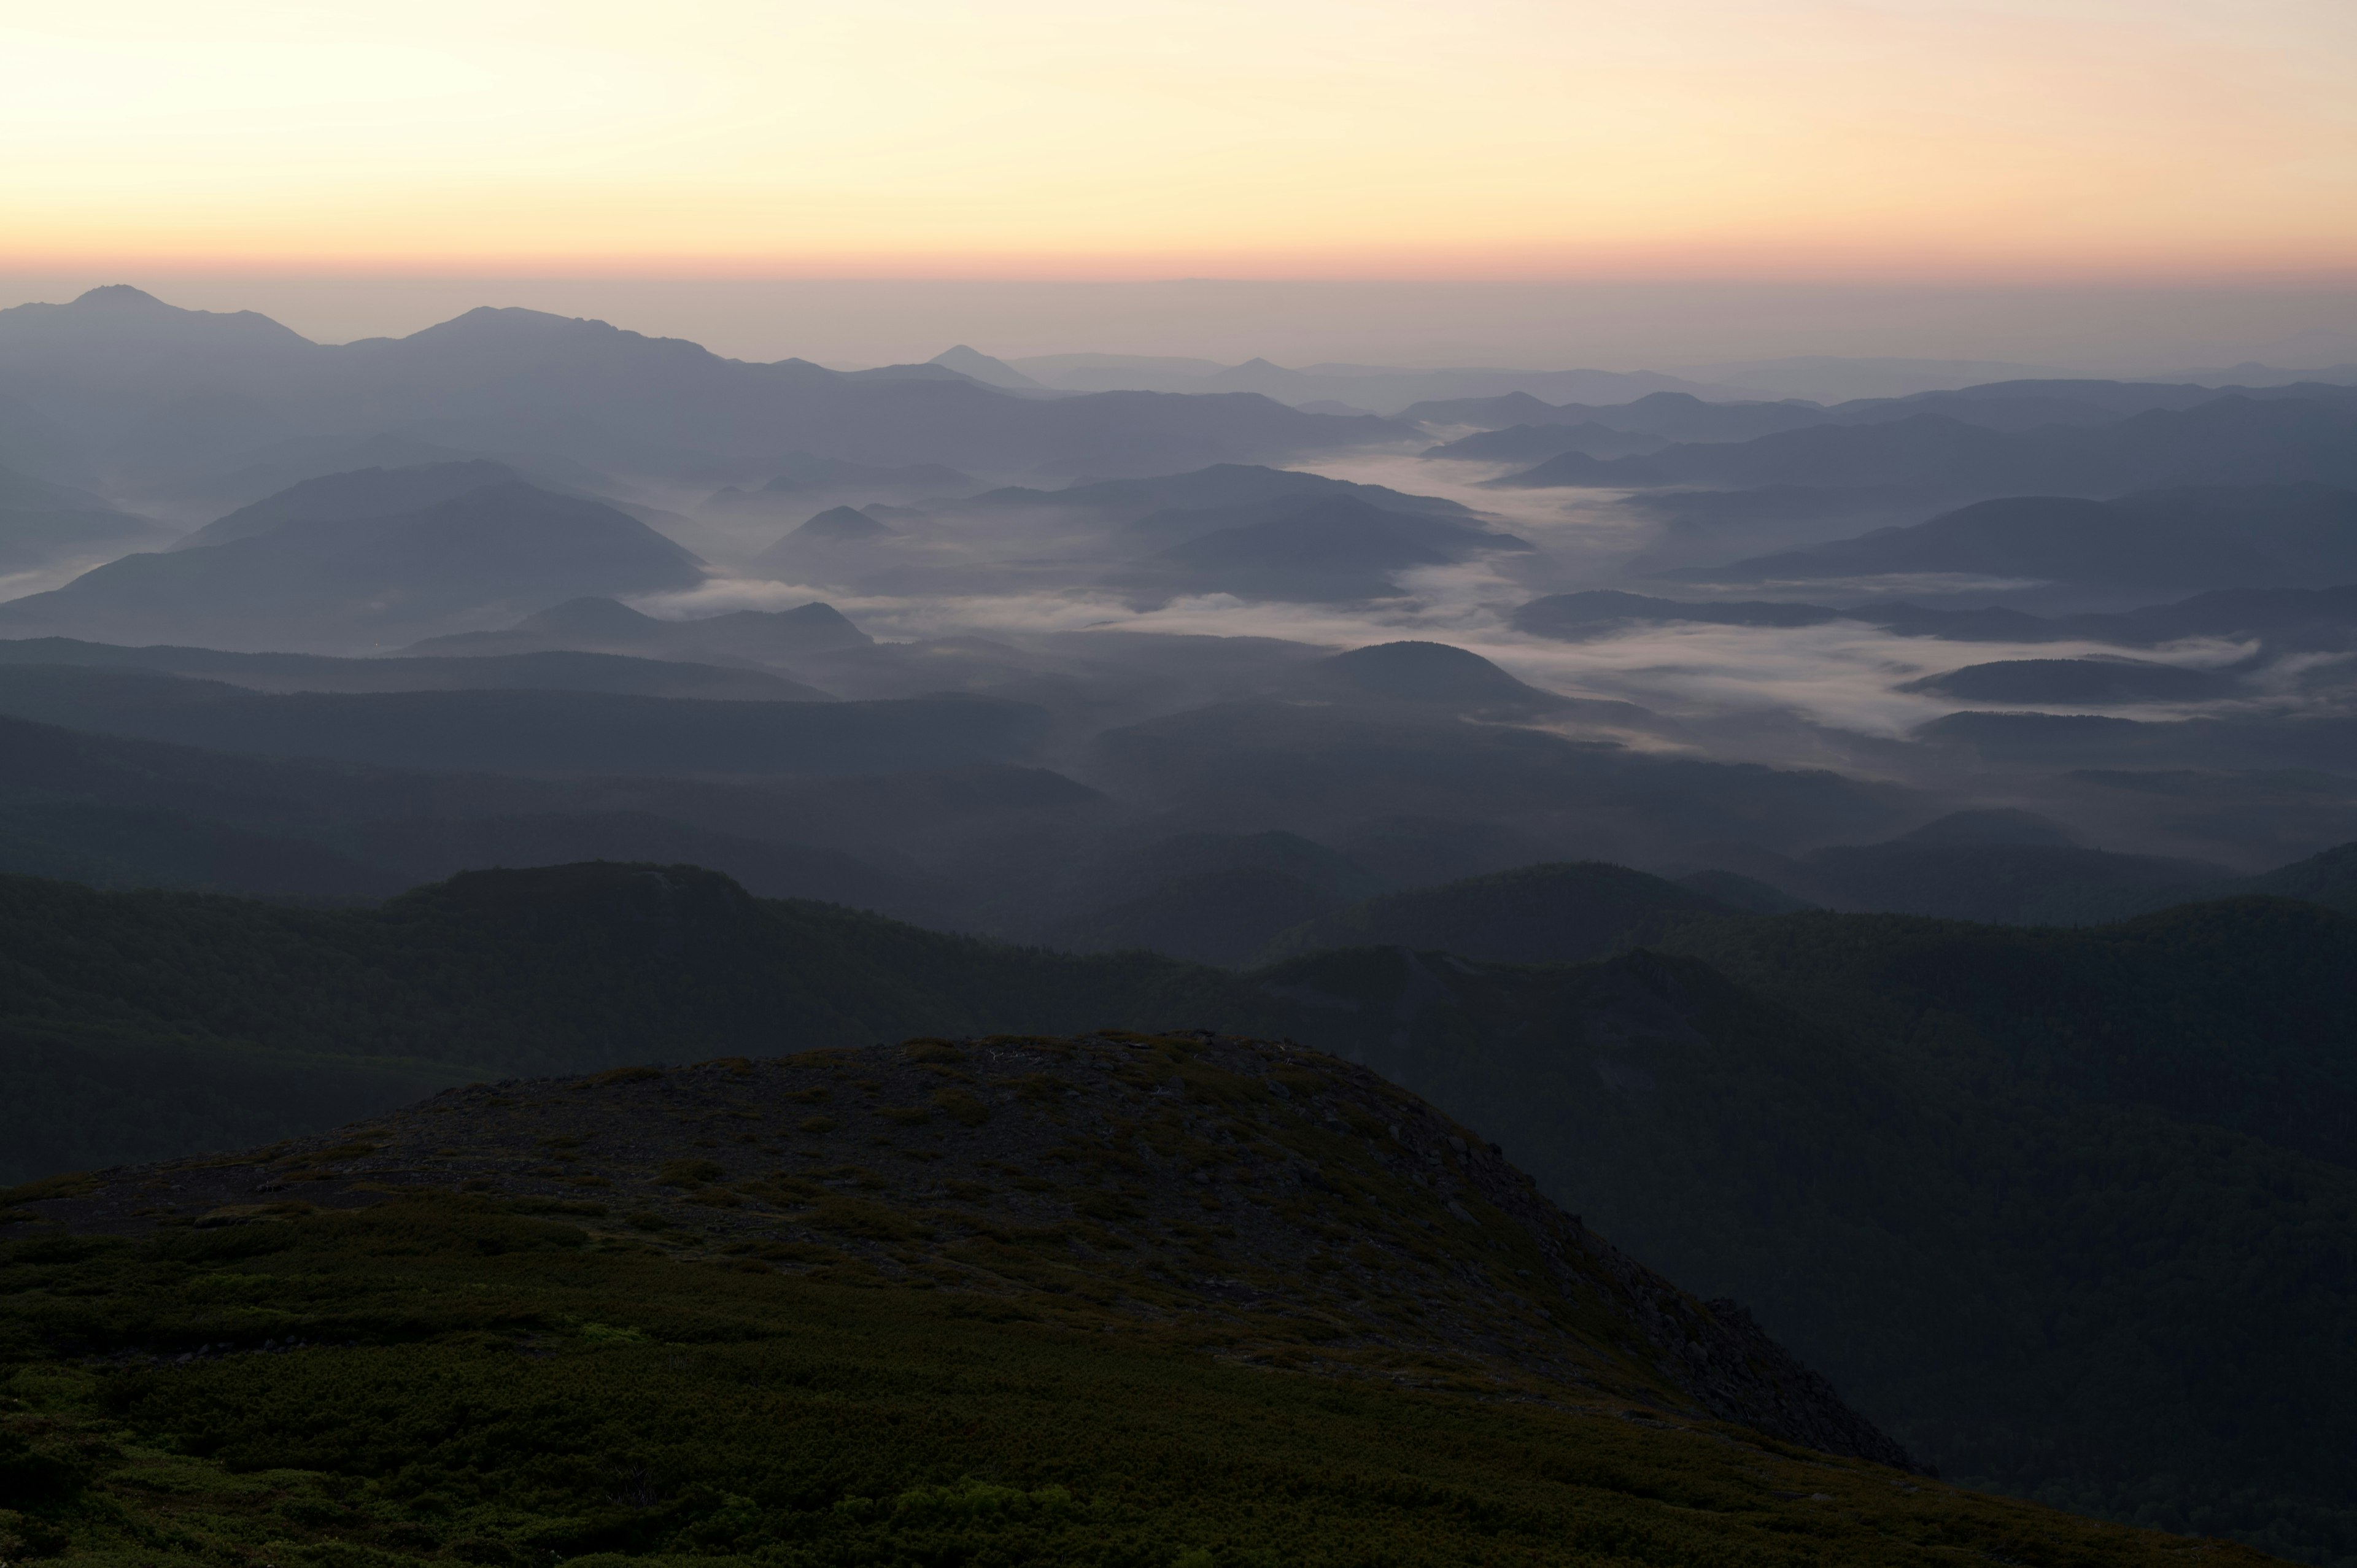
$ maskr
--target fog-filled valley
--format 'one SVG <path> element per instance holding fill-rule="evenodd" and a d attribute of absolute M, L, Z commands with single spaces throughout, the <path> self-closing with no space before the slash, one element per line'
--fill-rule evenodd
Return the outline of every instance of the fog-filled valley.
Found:
<path fill-rule="evenodd" d="M 619 1095 L 633 1067 L 955 1037 L 1139 1030 L 1278 1039 L 1371 1069 L 1476 1133 L 1430 1132 L 1353 1078 L 1315 1124 L 1343 1144 L 1417 1146 L 1507 1210 L 1507 1157 L 1599 1233 L 1832 1380 L 1779 1414 L 1726 1363 L 1783 1355 L 1699 1336 L 1639 1359 L 1720 1420 L 2103 1520 L 2215 1537 L 2313 1563 L 2357 1563 L 2357 371 L 2246 366 L 2244 380 L 2012 379 L 1818 402 L 1732 374 L 1277 365 L 1088 353 L 1000 360 L 959 344 L 931 361 L 855 371 L 738 360 L 596 321 L 486 306 L 404 338 L 317 344 L 260 315 L 191 312 L 121 285 L 0 312 L 0 1176 L 27 1216 L 94 1197 L 40 1178 L 309 1137 L 461 1084 L 566 1075 Z M 649 1188 L 649 1235 L 743 1221 L 737 1197 L 675 1214 L 742 1152 L 699 1142 Z M 871 1214 L 861 1245 L 901 1269 L 917 1236 Z M 902 1123 L 982 1125 L 939 1094 Z M 1422 1173 L 1372 1211 L 1456 1190 Z M 552 1162 L 535 1202 L 587 1200 Z M 842 1107 L 774 1135 L 824 1139 Z"/>

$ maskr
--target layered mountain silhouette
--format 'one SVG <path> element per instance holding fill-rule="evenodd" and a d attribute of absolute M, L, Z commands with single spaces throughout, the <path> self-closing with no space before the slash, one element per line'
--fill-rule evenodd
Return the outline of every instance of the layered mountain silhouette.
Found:
<path fill-rule="evenodd" d="M 110 886 L 176 887 L 315 899 L 370 899 L 473 865 L 554 864 L 664 853 L 718 869 L 768 896 L 820 898 L 935 922 L 972 894 L 945 883 L 909 854 L 949 842 L 971 851 L 998 833 L 1025 837 L 1106 804 L 1096 793 L 1055 775 L 985 764 L 912 772 L 721 780 L 650 777 L 652 759 L 632 758 L 637 773 L 565 778 L 426 771 L 427 754 L 393 767 L 320 761 L 154 742 L 0 718 L 0 869 Z M 71 714 L 80 725 L 109 716 L 102 710 Z"/>
<path fill-rule="evenodd" d="M 1469 519 L 1474 514 L 1459 503 L 1306 472 L 1250 464 L 1214 464 L 1189 471 L 1140 478 L 1084 483 L 1052 490 L 1013 486 L 984 492 L 963 504 L 974 510 L 1039 509 L 1083 513 L 1112 525 L 1135 525 L 1148 533 L 1157 531 L 1157 517 L 1209 515 L 1238 507 L 1349 499 L 1380 510 L 1411 514 Z"/>
<path fill-rule="evenodd" d="M 1599 863 L 1534 865 L 1437 887 L 1390 893 L 1310 920 L 1275 937 L 1258 957 L 1265 962 L 1322 949 L 1385 946 L 1443 950 L 1472 959 L 1508 963 L 1569 963 L 1606 957 L 1660 928 L 1662 916 L 1728 912 L 1733 907 L 1700 891 L 1621 866 Z"/>
<path fill-rule="evenodd" d="M 636 520 L 601 503 L 559 496 L 500 474 L 497 466 L 468 463 L 317 479 L 219 521 L 220 532 L 165 553 L 130 555 L 94 569 L 59 589 L 0 605 L 0 628 L 19 635 L 70 635 L 97 639 L 186 641 L 235 649 L 304 648 L 350 650 L 384 646 L 587 594 L 645 592 L 694 585 L 704 575 L 695 557 Z"/>
<path fill-rule="evenodd" d="M 565 650 L 474 656 L 353 658 L 281 653 L 246 653 L 165 645 L 132 648 L 53 638 L 0 640 L 0 663 L 89 666 L 197 677 L 266 692 L 373 692 L 462 690 L 586 691 L 651 696 L 750 701 L 828 701 L 828 693 L 769 671 L 655 658 Z"/>
<path fill-rule="evenodd" d="M 200 485 L 290 438 L 404 434 L 435 442 L 462 430 L 471 448 L 543 455 L 607 470 L 734 482 L 746 469 L 772 471 L 791 452 L 884 467 L 938 463 L 963 470 L 1150 473 L 1215 461 L 1250 461 L 1398 437 L 1406 428 L 1383 420 L 1305 414 L 1252 392 L 1183 397 L 1143 391 L 1042 400 L 933 366 L 929 374 L 844 374 L 797 360 L 759 365 L 724 359 L 693 345 L 530 310 L 480 308 L 408 337 L 317 346 L 261 317 L 181 311 L 129 288 L 95 291 L 69 305 L 24 306 L 0 314 L 0 393 L 39 405 L 80 448 L 81 459 L 167 484 Z"/>
<path fill-rule="evenodd" d="M 1671 575 L 1696 581 L 1804 581 L 1914 574 L 1952 574 L 2158 588 L 2297 587 L 2357 576 L 2357 490 L 2319 484 L 2268 484 L 2149 491 L 2107 502 L 2063 497 L 2025 497 L 1979 502 L 1909 528 L 1881 530 L 1849 540 Z"/>
<path fill-rule="evenodd" d="M 960 695 L 877 703 L 714 701 L 576 691 L 438 690 L 357 693 L 261 693 L 219 682 L 134 671 L 63 666 L 0 665 L 0 714 L 113 735 L 258 754 L 413 767 L 533 774 L 827 775 L 918 770 L 1027 757 L 1043 737 L 1048 715 L 1025 704 Z"/>
<path fill-rule="evenodd" d="M 1969 666 L 1908 682 L 1900 689 L 1964 701 L 2019 705 L 2067 704 L 2121 705 L 2148 703 L 2189 703 L 2212 700 L 2234 694 L 2238 685 L 2231 677 L 2208 670 L 2115 657 L 2103 659 L 2003 660 Z"/>
<path fill-rule="evenodd" d="M 1186 595 L 1225 594 L 1243 598 L 1312 603 L 1377 599 L 1398 593 L 1398 575 L 1412 568 L 1454 564 L 1488 552 L 1529 550 L 1523 540 L 1455 519 L 1394 511 L 1344 495 L 1325 499 L 1233 509 L 1254 518 L 1231 526 L 1209 528 L 1128 567 L 1110 580 L 1137 599 L 1167 599 Z"/>
<path fill-rule="evenodd" d="M 835 563 L 860 555 L 868 548 L 892 537 L 895 531 L 864 512 L 846 506 L 834 508 L 812 516 L 753 558 L 748 568 L 754 573 L 790 578 L 798 571 L 823 570 Z"/>
<path fill-rule="evenodd" d="M 2222 396 L 2183 410 L 2156 409 L 2104 424 L 2045 425 L 2004 432 L 1935 413 L 1857 425 L 1821 424 L 1736 443 L 1688 443 L 1650 456 L 1599 459 L 1571 452 L 1494 483 L 1506 488 L 1672 486 L 1912 486 L 1953 495 L 2043 493 L 2095 497 L 2147 488 L 2308 480 L 2343 486 L 2357 483 L 2357 458 L 2351 457 L 2357 412 L 2344 388 L 2323 402 L 2313 398 Z"/>
<path fill-rule="evenodd" d="M 1867 603 L 1842 609 L 1785 601 L 1683 601 L 1607 589 L 1544 596 L 1519 606 L 1511 618 L 1517 630 L 1575 642 L 1641 626 L 1676 624 L 1797 627 L 1849 619 L 1900 633 L 1953 641 L 2043 642 L 2081 639 L 2147 648 L 2194 637 L 2255 638 L 2270 650 L 2337 651 L 2357 639 L 2357 585 L 2337 587 L 2221 590 L 2123 612 L 2042 616 L 2007 607 L 1938 608 L 1896 601 Z"/>
<path fill-rule="evenodd" d="M 85 560 L 167 538 L 168 532 L 148 519 L 123 511 L 88 491 L 0 468 L 0 575 L 27 571 L 61 561 Z"/>
<path fill-rule="evenodd" d="M 616 652 L 649 658 L 693 660 L 710 659 L 762 665 L 788 665 L 809 655 L 870 646 L 874 640 L 834 607 L 817 600 L 780 611 L 742 610 L 690 620 L 666 620 L 647 615 L 612 598 L 593 596 L 567 601 L 524 618 L 506 630 L 455 634 L 423 640 L 405 651 L 433 657 L 481 657 L 562 650 Z"/>

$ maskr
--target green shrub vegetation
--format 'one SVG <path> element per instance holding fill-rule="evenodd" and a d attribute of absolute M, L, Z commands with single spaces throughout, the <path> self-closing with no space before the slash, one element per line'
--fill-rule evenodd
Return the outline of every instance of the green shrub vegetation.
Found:
<path fill-rule="evenodd" d="M 359 1214 L 317 1214 L 135 1240 L 43 1237 L 0 1246 L 0 1552 L 70 1563 L 381 1568 L 424 1562 L 505 1565 L 649 1563 L 1232 1565 L 1629 1563 L 1656 1564 L 2011 1562 L 2044 1565 L 2259 1561 L 2244 1549 L 2140 1532 L 1790 1447 L 1703 1421 L 1240 1365 L 1084 1299 L 1030 1304 L 914 1283 L 793 1276 L 722 1256 L 698 1262 L 459 1199 L 414 1197 Z"/>
<path fill-rule="evenodd" d="M 1650 950 L 1586 965 L 1516 968 L 1390 948 L 1313 953 L 1243 976 L 1135 953 L 1074 958 L 947 937 L 823 906 L 759 900 L 692 869 L 607 866 L 471 875 L 368 910 L 318 911 L 178 894 L 113 895 L 14 877 L 0 886 L 0 1180 L 272 1140 L 371 1112 L 450 1082 L 943 1035 L 1205 1026 L 1292 1038 L 1368 1063 L 1489 1137 L 1610 1240 L 1701 1295 L 1733 1295 L 1863 1411 L 1950 1476 L 2106 1517 L 2243 1540 L 2313 1563 L 2357 1563 L 2357 1518 L 2344 1457 L 2357 1449 L 2357 921 L 2310 903 L 2239 898 L 2082 930 L 2022 929 L 1883 916 L 1699 917 L 1659 925 Z M 864 1091 L 848 1085 L 795 1111 L 813 1137 L 847 1123 Z M 877 1104 L 930 1117 L 909 1134 L 961 1126 L 961 1109 L 920 1094 Z M 613 1214 L 641 1213 L 666 1237 L 681 1221 L 616 1198 Z"/>

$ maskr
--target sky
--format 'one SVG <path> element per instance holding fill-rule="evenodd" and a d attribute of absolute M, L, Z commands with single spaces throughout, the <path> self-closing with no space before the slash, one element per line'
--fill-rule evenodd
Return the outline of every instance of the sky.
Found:
<path fill-rule="evenodd" d="M 378 7 L 317 0 L 88 0 L 72 6 L 0 0 L 0 261 L 15 273 L 266 271 L 371 277 L 1538 280 L 1630 278 L 2002 284 L 2357 277 L 2357 6 L 2345 0 L 420 0 Z"/>

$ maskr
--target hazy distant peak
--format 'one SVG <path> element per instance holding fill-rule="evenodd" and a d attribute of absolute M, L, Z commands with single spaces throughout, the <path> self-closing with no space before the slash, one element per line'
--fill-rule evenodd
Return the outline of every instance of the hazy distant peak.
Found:
<path fill-rule="evenodd" d="M 409 512 L 486 488 L 522 482 L 516 471 L 502 462 L 480 458 L 393 467 L 375 467 L 307 479 L 226 515 L 177 542 L 174 550 L 212 546 L 266 532 L 289 522 L 343 521 Z"/>
<path fill-rule="evenodd" d="M 608 596 L 581 596 L 557 605 L 524 618 L 517 628 L 558 636 L 598 638 L 608 640 L 637 640 L 658 635 L 664 624 Z"/>
<path fill-rule="evenodd" d="M 1524 702 L 1547 699 L 1547 695 L 1522 682 L 1487 659 L 1456 646 L 1418 640 L 1406 640 L 1362 647 L 1321 661 L 1320 668 L 1329 680 L 1370 694 L 1398 700 L 1430 702 Z"/>
<path fill-rule="evenodd" d="M 2042 815 L 2020 809 L 2000 808 L 1956 811 L 1901 835 L 1893 843 L 1951 845 L 2005 844 L 2039 844 L 2074 846 L 2079 843 L 2077 836 L 2062 824 Z"/>
<path fill-rule="evenodd" d="M 119 284 L 92 287 L 70 302 L 75 307 L 135 308 L 160 312 L 177 309 L 145 291 L 129 285 Z"/>
<path fill-rule="evenodd" d="M 930 363 L 993 385 L 1028 389 L 1043 389 L 1043 383 L 994 357 L 983 354 L 967 345 L 959 344 L 934 357 Z"/>
<path fill-rule="evenodd" d="M 131 285 L 116 284 L 91 288 L 67 304 L 33 302 L 0 310 L 0 337 L 69 343 L 182 345 L 191 342 L 316 349 L 317 345 L 270 317 L 253 311 L 214 312 L 178 307 Z"/>
<path fill-rule="evenodd" d="M 791 533 L 790 538 L 815 541 L 845 542 L 867 540 L 883 536 L 893 532 L 879 521 L 849 506 L 839 506 L 815 514 Z"/>

